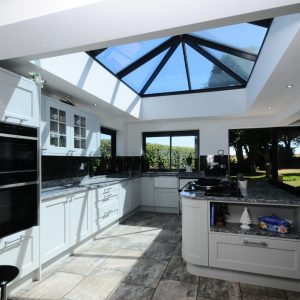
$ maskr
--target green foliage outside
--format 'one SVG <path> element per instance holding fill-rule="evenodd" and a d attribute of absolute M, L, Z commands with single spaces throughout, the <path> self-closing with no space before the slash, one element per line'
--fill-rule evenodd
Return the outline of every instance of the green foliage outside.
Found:
<path fill-rule="evenodd" d="M 145 160 L 148 165 L 148 169 L 162 169 L 173 170 L 184 169 L 186 165 L 186 159 L 190 153 L 193 158 L 192 163 L 193 168 L 195 168 L 195 149 L 192 147 L 188 147 L 172 146 L 171 156 L 170 153 L 170 147 L 166 145 L 156 144 L 150 144 L 150 143 L 146 145 L 146 149 Z"/>

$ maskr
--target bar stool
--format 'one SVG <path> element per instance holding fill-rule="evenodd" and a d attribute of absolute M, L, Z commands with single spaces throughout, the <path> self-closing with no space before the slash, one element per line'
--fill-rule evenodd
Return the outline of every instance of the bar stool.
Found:
<path fill-rule="evenodd" d="M 6 288 L 7 284 L 14 280 L 18 275 L 19 274 L 19 270 L 17 267 L 9 265 L 0 265 L 0 278 L 1 296 L 1 300 L 7 300 Z"/>

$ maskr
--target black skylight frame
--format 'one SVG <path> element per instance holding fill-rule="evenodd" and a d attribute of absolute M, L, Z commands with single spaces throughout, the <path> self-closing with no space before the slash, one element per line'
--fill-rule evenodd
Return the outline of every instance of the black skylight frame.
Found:
<path fill-rule="evenodd" d="M 245 88 L 251 76 L 257 60 L 259 56 L 273 20 L 274 19 L 265 19 L 248 23 L 267 28 L 263 41 L 257 54 L 250 53 L 236 48 L 207 39 L 199 37 L 193 34 L 184 34 L 171 37 L 150 51 L 134 61 L 119 71 L 115 73 L 102 63 L 96 59 L 97 56 L 108 48 L 87 51 L 86 53 L 98 63 L 122 82 L 142 98 L 151 97 L 173 95 L 199 93 L 205 92 L 229 90 Z M 228 75 L 235 79 L 240 85 L 211 88 L 192 89 L 188 62 L 186 52 L 186 45 L 187 45 L 206 58 L 212 63 L 218 67 Z M 183 52 L 187 80 L 189 89 L 181 91 L 168 92 L 145 94 L 146 91 L 162 69 L 180 44 L 181 44 Z M 166 50 L 168 50 L 156 68 L 152 73 L 139 93 L 122 79 L 123 78 Z M 247 81 L 238 74 L 228 67 L 222 62 L 207 51 L 202 47 L 207 47 L 254 62 L 254 64 Z"/>

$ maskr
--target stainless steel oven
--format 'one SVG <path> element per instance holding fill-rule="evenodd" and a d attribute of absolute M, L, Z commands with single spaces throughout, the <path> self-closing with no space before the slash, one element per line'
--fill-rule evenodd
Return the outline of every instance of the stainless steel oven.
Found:
<path fill-rule="evenodd" d="M 18 231 L 37 225 L 38 199 L 39 192 L 38 187 L 38 133 L 37 128 L 28 127 L 4 122 L 0 122 L 0 238 Z"/>

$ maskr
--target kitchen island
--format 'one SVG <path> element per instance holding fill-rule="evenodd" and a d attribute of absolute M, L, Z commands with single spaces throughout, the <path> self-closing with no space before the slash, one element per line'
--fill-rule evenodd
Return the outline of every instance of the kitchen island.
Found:
<path fill-rule="evenodd" d="M 265 286 L 300 291 L 300 198 L 282 190 L 266 182 L 249 182 L 248 197 L 230 197 L 206 196 L 200 191 L 187 191 L 181 192 L 182 212 L 182 254 L 187 263 L 187 270 L 196 275 L 224 279 Z M 289 233 L 274 233 L 258 228 L 258 216 L 267 216 L 275 214 L 280 217 L 292 221 L 293 227 Z M 250 230 L 241 230 L 239 222 L 242 212 L 245 207 L 249 209 L 253 222 Z M 212 210 L 222 206 L 226 220 L 224 226 L 216 226 L 212 218 Z"/>

